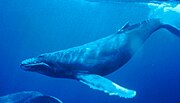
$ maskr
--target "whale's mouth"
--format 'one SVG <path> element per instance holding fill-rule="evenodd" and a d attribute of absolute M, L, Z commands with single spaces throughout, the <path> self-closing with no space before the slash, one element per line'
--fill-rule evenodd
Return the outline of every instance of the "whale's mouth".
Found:
<path fill-rule="evenodd" d="M 35 58 L 29 58 L 31 59 L 27 59 L 21 62 L 20 66 L 23 70 L 28 71 L 38 71 L 42 69 L 49 68 L 51 67 L 46 63 L 40 61 Z"/>

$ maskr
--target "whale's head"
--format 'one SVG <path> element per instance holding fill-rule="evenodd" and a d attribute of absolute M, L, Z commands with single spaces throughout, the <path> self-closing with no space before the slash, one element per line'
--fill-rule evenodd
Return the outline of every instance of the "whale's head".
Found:
<path fill-rule="evenodd" d="M 54 72 L 55 70 L 53 66 L 49 60 L 48 62 L 48 58 L 47 55 L 40 55 L 40 56 L 32 58 L 27 59 L 22 61 L 20 65 L 20 66 L 23 70 L 28 71 L 40 73 L 48 76 L 54 76 Z"/>

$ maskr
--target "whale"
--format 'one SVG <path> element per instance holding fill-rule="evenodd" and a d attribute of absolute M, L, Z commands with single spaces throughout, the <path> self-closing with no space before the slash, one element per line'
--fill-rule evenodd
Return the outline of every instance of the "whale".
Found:
<path fill-rule="evenodd" d="M 43 95 L 42 93 L 35 91 L 21 91 L 23 92 L 18 92 L 10 94 L 3 96 L 0 97 L 0 103 L 63 103 L 62 101 L 57 98 L 56 97 Z"/>
<path fill-rule="evenodd" d="M 170 24 L 165 24 L 162 20 L 158 18 L 151 19 L 145 20 L 141 22 L 133 24 L 127 23 L 120 29 L 116 32 L 108 36 L 86 44 L 54 52 L 41 54 L 38 56 L 23 60 L 20 65 L 21 68 L 26 71 L 35 72 L 48 76 L 58 78 L 65 78 L 77 80 L 93 89 L 97 90 L 102 91 L 109 94 L 109 95 L 113 95 L 125 98 L 132 98 L 136 96 L 136 91 L 131 89 L 126 88 L 104 77 L 105 76 L 119 69 L 128 62 L 149 37 L 156 31 L 162 28 L 166 29 L 170 32 L 180 38 L 180 29 Z"/>
<path fill-rule="evenodd" d="M 95 2 L 110 2 L 123 3 L 123 2 L 126 3 L 141 3 L 139 4 L 144 3 L 142 4 L 149 3 L 154 3 L 158 4 L 167 3 L 174 3 L 172 4 L 176 3 L 174 4 L 179 4 L 180 2 L 179 0 L 86 0 L 84 1 Z"/>

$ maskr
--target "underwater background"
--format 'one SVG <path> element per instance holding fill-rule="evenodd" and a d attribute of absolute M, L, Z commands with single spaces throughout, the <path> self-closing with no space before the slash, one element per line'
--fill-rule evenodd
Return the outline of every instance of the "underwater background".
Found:
<path fill-rule="evenodd" d="M 81 0 L 1 0 L 0 3 L 0 96 L 21 91 L 38 91 L 44 94 L 54 96 L 66 103 L 180 103 L 180 38 L 163 29 L 159 30 L 152 35 L 128 63 L 118 70 L 106 76 L 106 77 L 120 85 L 137 91 L 137 94 L 134 98 L 130 99 L 119 98 L 118 96 L 110 96 L 102 92 L 91 89 L 87 86 L 77 81 L 68 79 L 58 78 L 53 78 L 38 74 L 39 73 L 26 72 L 20 69 L 20 65 L 21 61 L 27 58 L 34 57 L 40 54 L 50 52 L 56 51 L 84 44 L 104 37 L 116 32 L 119 29 L 126 23 L 130 21 L 130 24 L 137 23 L 148 18 L 149 9 L 146 5 L 130 3 L 104 3 L 88 2 Z"/>

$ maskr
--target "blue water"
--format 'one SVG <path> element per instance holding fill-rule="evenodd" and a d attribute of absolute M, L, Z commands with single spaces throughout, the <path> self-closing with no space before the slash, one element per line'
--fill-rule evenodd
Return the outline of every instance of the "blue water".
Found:
<path fill-rule="evenodd" d="M 149 9 L 144 5 L 129 3 L 90 3 L 79 0 L 1 0 L 0 3 L 0 71 L 0 96 L 6 94 L 28 90 L 38 91 L 44 94 L 57 97 L 65 103 L 180 103 L 180 39 L 166 30 L 159 30 L 155 33 L 146 41 L 144 45 L 134 56 L 129 62 L 117 71 L 107 76 L 106 77 L 123 86 L 137 91 L 137 96 L 131 99 L 126 99 L 115 96 L 110 96 L 102 92 L 90 89 L 88 86 L 74 80 L 47 77 L 36 73 L 26 72 L 20 69 L 19 64 L 24 59 L 36 56 L 42 53 L 51 52 L 76 46 L 104 37 L 113 33 L 123 26 L 126 22 L 135 23 L 139 22 L 148 18 Z"/>

